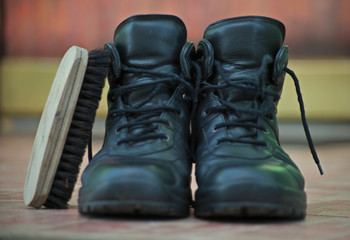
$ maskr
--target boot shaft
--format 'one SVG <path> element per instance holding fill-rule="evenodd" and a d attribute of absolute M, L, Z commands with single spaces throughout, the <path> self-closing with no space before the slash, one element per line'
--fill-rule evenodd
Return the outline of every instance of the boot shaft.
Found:
<path fill-rule="evenodd" d="M 204 37 L 200 42 L 198 48 L 198 58 L 201 62 L 203 79 L 201 83 L 198 109 L 193 127 L 196 141 L 195 146 L 198 156 L 204 154 L 197 152 L 207 148 L 212 152 L 243 155 L 248 151 L 251 158 L 261 158 L 261 150 L 257 150 L 256 147 L 279 148 L 279 135 L 276 117 L 278 101 L 282 90 L 285 75 L 284 69 L 288 61 L 288 48 L 282 46 L 286 29 L 281 22 L 267 17 L 248 16 L 222 20 L 212 24 L 205 30 Z M 242 146 L 248 150 L 242 150 Z"/>
<path fill-rule="evenodd" d="M 147 74 L 147 72 L 154 72 L 179 75 L 181 71 L 180 64 L 180 57 L 183 47 L 186 43 L 187 32 L 184 24 L 178 17 L 167 15 L 138 15 L 127 19 L 116 28 L 114 35 L 114 43 L 108 45 L 113 49 L 117 56 L 113 64 L 115 72 L 110 73 L 109 81 L 112 91 L 121 86 L 139 84 L 152 85 L 152 82 L 159 80 L 159 76 L 152 74 Z M 154 86 L 146 86 L 129 92 L 123 92 L 124 104 L 131 105 L 138 105 L 152 93 Z M 158 92 L 158 96 L 152 99 L 153 102 L 162 101 L 167 101 L 172 94 L 167 84 L 162 84 Z M 131 68 L 139 71 L 128 71 Z M 110 102 L 115 101 L 109 98 Z"/>
<path fill-rule="evenodd" d="M 179 155 L 183 154 L 187 155 L 188 146 L 184 146 L 188 137 L 190 103 L 183 99 L 183 95 L 188 94 L 191 89 L 190 79 L 184 76 L 187 70 L 184 70 L 184 66 L 188 65 L 188 56 L 193 49 L 193 44 L 186 41 L 187 34 L 184 23 L 177 17 L 169 15 L 138 15 L 127 19 L 117 27 L 114 36 L 114 43 L 107 43 L 105 48 L 112 53 L 112 62 L 108 78 L 110 86 L 108 94 L 108 115 L 106 121 L 106 128 L 105 145 L 109 145 L 115 154 L 123 154 L 127 153 L 139 155 L 146 154 L 153 155 L 162 154 L 166 146 L 175 151 L 181 148 L 184 150 Z M 179 145 L 179 138 L 185 138 Z M 177 129 L 176 133 L 172 132 Z"/>
<path fill-rule="evenodd" d="M 208 58 L 214 58 L 211 60 L 212 66 L 204 65 L 204 70 L 206 81 L 211 84 L 225 84 L 229 81 L 238 83 L 244 81 L 257 91 L 245 91 L 248 89 L 226 87 L 220 91 L 219 95 L 223 98 L 231 102 L 236 102 L 256 99 L 256 92 L 260 92 L 259 94 L 264 95 L 263 91 L 271 91 L 275 93 L 275 98 L 276 104 L 282 89 L 285 75 L 283 68 L 287 65 L 288 59 L 288 47 L 282 46 L 285 34 L 285 28 L 283 24 L 277 20 L 265 17 L 249 16 L 223 20 L 212 24 L 207 28 L 204 34 L 204 38 L 199 44 L 198 48 L 200 53 L 206 52 Z M 215 67 L 215 72 L 212 71 Z"/>
<path fill-rule="evenodd" d="M 164 15 L 139 15 L 127 19 L 116 28 L 114 35 L 114 42 L 123 63 L 128 66 L 133 67 L 145 68 L 150 69 L 165 65 L 178 65 L 179 58 L 181 50 L 186 41 L 187 35 L 186 29 L 184 23 L 178 18 L 174 16 Z"/>
<path fill-rule="evenodd" d="M 240 17 L 223 20 L 212 24 L 205 30 L 204 39 L 207 39 L 211 44 L 215 53 L 215 59 L 216 59 L 222 62 L 234 64 L 243 64 L 248 67 L 260 66 L 265 55 L 275 56 L 279 50 L 284 40 L 285 34 L 285 28 L 283 24 L 277 20 L 265 17 L 248 16 L 246 17 Z"/>

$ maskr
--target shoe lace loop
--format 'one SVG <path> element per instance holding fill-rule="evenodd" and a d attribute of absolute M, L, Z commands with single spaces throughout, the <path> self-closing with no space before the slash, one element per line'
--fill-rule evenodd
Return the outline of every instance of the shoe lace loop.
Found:
<path fill-rule="evenodd" d="M 123 129 L 128 129 L 130 133 L 118 141 L 117 145 L 124 143 L 134 144 L 135 143 L 153 139 L 159 139 L 168 140 L 169 138 L 165 133 L 157 132 L 158 126 L 160 124 L 164 124 L 169 126 L 169 122 L 161 117 L 162 112 L 173 112 L 178 115 L 181 114 L 180 109 L 174 106 L 162 105 L 146 106 L 160 91 L 165 84 L 170 88 L 174 89 L 180 85 L 184 86 L 191 95 L 193 94 L 193 86 L 181 76 L 173 73 L 163 72 L 156 71 L 131 67 L 121 64 L 121 70 L 125 73 L 131 73 L 135 74 L 148 75 L 152 77 L 152 81 L 148 82 L 132 83 L 114 88 L 111 92 L 112 96 L 116 99 L 126 93 L 139 89 L 154 87 L 153 88 L 150 93 L 144 99 L 140 99 L 140 101 L 132 106 L 124 105 L 124 108 L 110 110 L 110 115 L 113 117 L 124 116 L 129 119 L 127 122 L 118 126 L 117 133 Z"/>
<path fill-rule="evenodd" d="M 199 92 L 200 95 L 206 94 L 210 92 L 215 92 L 219 90 L 223 90 L 228 88 L 239 89 L 246 91 L 253 91 L 255 95 L 254 103 L 252 107 L 246 108 L 233 103 L 221 97 L 217 97 L 217 101 L 221 104 L 218 106 L 214 106 L 206 109 L 205 114 L 210 114 L 230 112 L 243 117 L 239 117 L 235 120 L 226 121 L 215 125 L 215 129 L 241 127 L 249 130 L 247 133 L 237 137 L 223 137 L 218 140 L 217 144 L 224 142 L 235 142 L 255 145 L 260 146 L 266 146 L 266 143 L 262 140 L 257 139 L 257 134 L 258 130 L 266 131 L 263 125 L 259 124 L 258 118 L 267 117 L 272 118 L 272 114 L 276 106 L 275 104 L 280 98 L 279 94 L 268 89 L 263 85 L 263 81 L 267 67 L 273 60 L 270 56 L 264 56 L 261 67 L 258 75 L 241 74 L 237 73 L 227 77 L 220 62 L 216 60 L 214 62 L 214 66 L 219 76 L 220 76 L 225 80 L 218 84 L 211 84 L 207 82 L 202 83 Z M 306 119 L 304 106 L 298 78 L 293 71 L 286 67 L 283 70 L 290 75 L 294 82 L 300 108 L 301 118 L 305 133 L 311 153 L 321 175 L 324 173 L 314 146 Z M 256 81 L 252 81 L 252 78 L 257 78 Z M 264 102 L 264 107 L 261 107 L 262 102 Z"/>
<path fill-rule="evenodd" d="M 236 74 L 227 77 L 220 62 L 216 60 L 214 62 L 214 66 L 219 76 L 223 77 L 223 81 L 218 84 L 202 83 L 202 87 L 200 89 L 200 94 L 205 94 L 213 91 L 217 92 L 220 90 L 224 90 L 228 88 L 254 92 L 255 96 L 252 107 L 243 107 L 233 103 L 221 97 L 216 98 L 221 105 L 207 108 L 204 114 L 227 113 L 232 112 L 239 117 L 235 120 L 228 120 L 222 123 L 215 125 L 215 129 L 240 127 L 250 130 L 246 133 L 235 137 L 232 136 L 228 137 L 223 137 L 218 140 L 217 144 L 224 142 L 235 142 L 260 146 L 266 146 L 265 141 L 257 139 L 258 131 L 256 130 L 267 130 L 259 123 L 258 119 L 263 116 L 270 116 L 275 106 L 274 102 L 279 99 L 279 95 L 263 87 L 262 83 L 263 75 L 267 65 L 273 60 L 270 57 L 266 56 L 263 61 L 262 65 L 260 69 L 260 73 L 258 77 L 254 75 L 236 73 Z M 263 101 L 265 101 L 264 108 L 259 107 Z M 259 78 L 255 81 L 252 81 L 252 78 Z"/>

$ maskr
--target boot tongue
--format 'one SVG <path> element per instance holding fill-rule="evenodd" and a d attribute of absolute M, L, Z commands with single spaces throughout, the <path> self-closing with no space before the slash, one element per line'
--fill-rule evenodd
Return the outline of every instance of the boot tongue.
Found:
<path fill-rule="evenodd" d="M 280 48 L 283 42 L 285 33 L 285 29 L 283 24 L 277 20 L 264 17 L 258 17 L 253 16 L 249 17 L 242 17 L 229 19 L 214 23 L 207 28 L 203 37 L 208 40 L 213 46 L 215 54 L 215 59 L 225 63 L 235 63 L 253 66 L 259 66 L 262 62 L 263 57 L 267 54 L 274 57 L 277 52 Z"/>
<path fill-rule="evenodd" d="M 121 23 L 116 30 L 114 36 L 114 41 L 120 56 L 122 64 L 134 68 L 174 73 L 180 73 L 179 65 L 180 53 L 187 37 L 186 29 L 184 23 L 178 18 L 174 16 L 164 15 L 139 15 L 130 18 Z M 149 82 L 160 78 L 141 74 L 129 74 L 123 75 L 120 85 Z M 126 96 L 126 100 L 128 104 L 132 105 L 144 99 L 155 87 L 148 87 L 130 92 Z M 159 101 L 159 98 L 168 98 L 169 96 L 162 97 L 160 93 L 154 101 Z M 166 96 L 169 90 L 164 86 L 164 92 Z"/>
<path fill-rule="evenodd" d="M 231 81 L 244 79 L 250 81 L 256 85 L 260 79 L 262 70 L 265 77 L 269 78 L 272 73 L 273 59 L 282 45 L 284 39 L 285 29 L 283 24 L 277 20 L 265 17 L 251 16 L 228 19 L 217 22 L 209 26 L 206 30 L 204 36 L 211 44 L 214 50 L 214 58 L 220 62 L 226 77 Z M 240 89 L 232 87 L 220 91 L 220 96 L 231 102 L 244 101 L 251 101 L 255 96 L 254 91 L 245 92 Z M 211 80 L 213 84 L 219 84 L 225 80 L 221 77 Z M 268 66 L 263 67 L 263 59 L 269 59 Z"/>
<path fill-rule="evenodd" d="M 180 52 L 186 40 L 187 35 L 185 27 L 182 21 L 175 16 L 161 15 L 139 15 L 130 18 L 121 23 L 116 30 L 114 36 L 114 40 L 122 61 L 126 66 L 143 68 L 156 67 L 165 64 L 173 64 L 179 60 Z"/>

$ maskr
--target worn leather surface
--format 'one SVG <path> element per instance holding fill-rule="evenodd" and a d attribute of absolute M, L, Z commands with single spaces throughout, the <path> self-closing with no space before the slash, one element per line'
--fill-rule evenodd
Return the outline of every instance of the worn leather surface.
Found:
<path fill-rule="evenodd" d="M 213 57 L 212 61 L 205 59 L 202 64 L 207 77 L 202 84 L 208 83 L 218 85 L 227 83 L 227 79 L 235 84 L 242 82 L 241 87 L 229 87 L 201 94 L 196 119 L 193 123 L 194 135 L 196 139 L 196 177 L 199 188 L 196 194 L 196 204 L 203 205 L 213 203 L 236 201 L 278 201 L 276 197 L 257 198 L 257 194 L 263 194 L 263 187 L 259 193 L 259 184 L 264 184 L 276 189 L 276 194 L 285 195 L 282 190 L 288 189 L 300 193 L 299 202 L 294 204 L 305 209 L 304 180 L 298 168 L 280 146 L 278 138 L 278 128 L 276 118 L 277 104 L 283 85 L 284 74 L 282 70 L 288 61 L 287 48 L 282 47 L 285 33 L 285 29 L 282 23 L 276 20 L 264 17 L 240 17 L 220 21 L 212 24 L 205 31 L 204 38 L 200 44 L 201 52 Z M 245 119 L 251 119 L 254 114 L 241 111 L 232 111 L 207 113 L 207 109 L 223 107 L 219 99 L 227 101 L 238 109 L 255 109 L 260 110 L 269 109 L 267 113 L 258 117 L 256 122 L 251 123 L 260 125 L 263 129 L 236 126 L 217 128 L 218 124 L 241 121 Z M 248 189 L 254 186 L 255 195 L 243 194 L 241 185 Z M 234 139 L 240 139 L 244 141 L 249 141 L 253 139 L 264 144 L 258 145 L 239 142 L 235 142 Z M 230 138 L 234 141 L 225 141 L 218 144 L 219 138 Z M 208 66 L 211 61 L 215 67 Z M 265 94 L 272 91 L 273 95 Z"/>
<path fill-rule="evenodd" d="M 167 139 L 150 139 L 133 143 L 127 143 L 117 144 L 121 139 L 131 136 L 137 136 L 142 130 L 142 126 L 118 129 L 121 125 L 126 124 L 141 114 L 136 115 L 115 116 L 111 114 L 107 115 L 105 140 L 102 148 L 91 161 L 83 173 L 82 180 L 83 185 L 80 191 L 80 201 L 84 202 L 96 199 L 104 199 L 117 200 L 123 198 L 128 201 L 128 196 L 123 196 L 121 188 L 126 188 L 133 182 L 138 186 L 128 192 L 133 200 L 144 200 L 170 202 L 181 204 L 188 209 L 191 198 L 191 193 L 189 185 L 192 162 L 189 158 L 189 120 L 190 103 L 182 97 L 189 90 L 174 80 L 169 82 L 151 85 L 126 91 L 118 95 L 113 92 L 117 88 L 131 84 L 151 83 L 163 77 L 142 73 L 132 73 L 121 70 L 120 77 L 116 79 L 115 74 L 110 74 L 109 82 L 111 87 L 108 97 L 109 114 L 114 110 L 129 108 L 135 108 L 139 110 L 143 108 L 162 107 L 176 107 L 179 112 L 163 111 L 160 116 L 154 117 L 167 123 L 157 122 L 153 123 L 156 128 L 155 133 L 165 134 Z M 127 19 L 118 26 L 114 35 L 114 43 L 120 58 L 120 62 L 116 64 L 138 69 L 165 73 L 180 76 L 182 71 L 180 61 L 186 63 L 186 59 L 179 59 L 189 55 L 183 52 L 188 48 L 186 28 L 181 20 L 175 16 L 161 15 L 139 15 Z M 159 87 L 155 96 L 142 107 L 137 106 L 146 99 L 156 87 Z M 94 194 L 94 188 L 98 188 L 101 183 L 107 184 L 104 191 Z"/>

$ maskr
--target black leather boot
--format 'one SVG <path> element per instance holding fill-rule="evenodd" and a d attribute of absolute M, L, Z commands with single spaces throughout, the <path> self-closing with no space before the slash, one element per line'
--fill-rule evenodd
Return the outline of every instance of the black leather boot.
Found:
<path fill-rule="evenodd" d="M 113 56 L 111 70 L 109 77 L 110 89 L 108 95 L 109 108 L 106 123 L 106 132 L 103 147 L 92 159 L 85 170 L 82 177 L 82 186 L 79 193 L 79 211 L 84 214 L 137 215 L 148 216 L 183 217 L 188 215 L 191 198 L 190 182 L 192 162 L 189 158 L 189 127 L 191 102 L 189 98 L 193 91 L 190 81 L 189 69 L 189 58 L 194 51 L 193 43 L 186 42 L 187 33 L 183 22 L 175 16 L 161 15 L 138 15 L 127 19 L 117 27 L 114 36 L 114 43 L 106 44 L 106 49 L 111 52 Z"/>
<path fill-rule="evenodd" d="M 201 84 L 199 103 L 196 119 L 193 123 L 194 138 L 196 139 L 196 179 L 199 187 L 195 196 L 195 214 L 199 217 L 271 217 L 304 218 L 306 210 L 306 195 L 304 191 L 304 179 L 297 166 L 283 150 L 279 144 L 276 116 L 276 108 L 281 93 L 286 71 L 292 74 L 290 70 L 286 68 L 288 59 L 288 48 L 282 45 L 285 34 L 285 27 L 280 21 L 265 17 L 248 16 L 223 20 L 212 24 L 205 30 L 204 39 L 200 41 L 198 48 L 199 58 L 202 64 L 204 79 Z M 309 139 L 307 125 L 303 114 L 303 121 Z M 296 83 L 297 79 L 293 76 Z"/>

